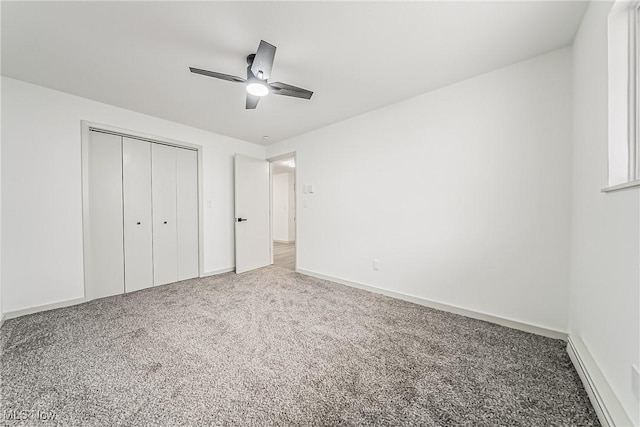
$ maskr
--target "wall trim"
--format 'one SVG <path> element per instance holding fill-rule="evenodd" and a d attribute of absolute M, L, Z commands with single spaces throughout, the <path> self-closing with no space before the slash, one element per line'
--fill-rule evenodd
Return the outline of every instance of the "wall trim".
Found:
<path fill-rule="evenodd" d="M 431 308 L 485 321 L 507 327 L 556 339 L 567 340 L 567 333 L 560 331 L 503 317 L 493 315 L 427 299 L 412 295 L 365 284 L 351 281 L 307 270 L 297 268 L 295 272 L 317 278 L 334 282 L 341 284 L 407 301 Z"/>
<path fill-rule="evenodd" d="M 633 180 L 635 181 L 631 181 L 624 183 L 607 187 L 602 189 L 601 192 L 606 193 L 614 192 L 614 191 L 632 188 L 635 187 L 640 187 L 640 180 Z"/>
<path fill-rule="evenodd" d="M 74 299 L 41 305 L 13 311 L 1 314 L 0 328 L 4 324 L 5 320 L 13 319 L 19 317 L 40 312 L 81 304 L 90 301 L 82 297 Z M 205 273 L 198 277 L 207 277 L 235 271 L 235 266 Z M 121 295 L 127 295 L 126 294 L 119 294 Z"/>
<path fill-rule="evenodd" d="M 3 323 L 4 325 L 5 319 L 5 314 L 3 313 L 0 317 L 0 328 L 2 328 Z"/>
<path fill-rule="evenodd" d="M 222 274 L 235 271 L 235 265 L 231 267 L 225 268 L 204 273 L 199 276 L 201 278 Z"/>
<path fill-rule="evenodd" d="M 582 340 L 575 336 L 569 334 L 567 346 L 567 352 L 582 382 L 597 415 L 599 420 L 603 427 L 626 426 L 631 426 L 632 424 L 622 405 L 615 394 Z"/>
<path fill-rule="evenodd" d="M 295 240 L 278 240 L 274 239 L 273 242 L 277 243 L 281 243 L 288 244 L 295 243 Z"/>
<path fill-rule="evenodd" d="M 27 315 L 50 310 L 67 307 L 80 304 L 86 302 L 84 296 L 79 298 L 41 305 L 13 311 L 9 312 L 3 314 L 3 321 Z"/>

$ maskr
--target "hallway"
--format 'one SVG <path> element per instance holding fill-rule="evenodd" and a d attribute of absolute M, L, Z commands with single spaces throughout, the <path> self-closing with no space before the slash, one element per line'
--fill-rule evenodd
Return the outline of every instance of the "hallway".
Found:
<path fill-rule="evenodd" d="M 280 267 L 295 270 L 295 243 L 287 243 L 273 242 L 274 254 L 274 265 Z"/>

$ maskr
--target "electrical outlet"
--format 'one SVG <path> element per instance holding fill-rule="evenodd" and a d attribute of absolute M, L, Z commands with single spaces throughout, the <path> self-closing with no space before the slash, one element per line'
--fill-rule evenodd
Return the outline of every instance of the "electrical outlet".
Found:
<path fill-rule="evenodd" d="M 631 382 L 632 390 L 637 400 L 640 401 L 640 372 L 636 366 L 632 364 L 631 369 Z"/>
<path fill-rule="evenodd" d="M 380 260 L 374 258 L 373 261 L 373 270 L 380 270 Z"/>

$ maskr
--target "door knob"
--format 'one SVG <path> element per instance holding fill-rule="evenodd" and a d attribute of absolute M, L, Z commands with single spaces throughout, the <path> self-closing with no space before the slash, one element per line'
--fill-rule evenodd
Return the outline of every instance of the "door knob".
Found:
<path fill-rule="evenodd" d="M 237 218 L 237 222 L 241 222 L 248 221 L 248 219 L 244 218 Z"/>

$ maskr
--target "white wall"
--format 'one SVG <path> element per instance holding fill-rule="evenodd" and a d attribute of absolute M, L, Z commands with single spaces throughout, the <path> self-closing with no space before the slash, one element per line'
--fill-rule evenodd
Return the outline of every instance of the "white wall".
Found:
<path fill-rule="evenodd" d="M 289 241 L 291 242 L 295 242 L 295 178 L 295 172 L 289 173 L 288 188 L 287 190 L 288 194 L 287 200 L 288 204 L 288 220 L 287 218 Z"/>
<path fill-rule="evenodd" d="M 295 240 L 293 229 L 293 184 L 294 182 L 293 173 L 284 172 L 273 175 L 273 240 L 283 242 L 291 242 Z"/>
<path fill-rule="evenodd" d="M 293 172 L 284 172 L 273 175 L 273 240 L 281 242 L 295 242 L 296 238 L 295 215 L 295 177 Z"/>
<path fill-rule="evenodd" d="M 288 202 L 287 198 L 288 182 L 288 174 L 284 173 L 281 173 L 273 175 L 272 180 L 273 204 L 272 208 L 273 212 L 273 240 L 278 241 L 288 241 L 288 227 L 287 220 Z"/>
<path fill-rule="evenodd" d="M 2 244 L 1 246 L 2 238 L 2 191 L 1 193 L 2 187 L 2 136 L 0 131 L 0 327 L 4 318 L 4 314 L 2 298 L 3 291 L 2 280 Z M 0 101 L 2 98 L 2 80 L 0 80 Z M 0 102 L 0 119 L 2 115 L 2 102 Z M 1 12 L 0 14 L 0 20 L 1 18 Z M 1 70 L 1 64 L 0 67 Z"/>
<path fill-rule="evenodd" d="M 567 331 L 571 144 L 571 49 L 565 48 L 443 88 L 267 147 L 267 158 L 295 151 L 297 171 L 298 268 L 382 288 L 556 330 Z M 372 271 L 373 257 L 380 259 L 381 271 Z M 303 185 L 314 185 L 314 194 L 302 194 Z"/>
<path fill-rule="evenodd" d="M 640 365 L 640 320 L 639 315 L 640 293 L 640 189 L 636 188 L 607 194 L 601 193 L 601 189 L 607 186 L 607 139 L 608 133 L 607 102 L 607 15 L 612 3 L 606 2 L 592 2 L 587 11 L 574 43 L 574 126 L 572 212 L 571 277 L 570 286 L 570 333 L 583 341 L 635 425 L 640 425 L 639 405 L 631 390 L 631 364 Z"/>
<path fill-rule="evenodd" d="M 2 241 L 2 260 L 3 312 L 7 312 L 83 297 L 82 204 L 81 194 L 80 121 L 85 120 L 196 144 L 203 145 L 204 251 L 204 268 L 206 272 L 234 267 L 233 222 L 233 153 L 238 153 L 264 159 L 264 147 L 59 92 L 4 77 L 2 81 Z M 207 200 L 212 200 L 212 208 L 207 207 Z"/>

